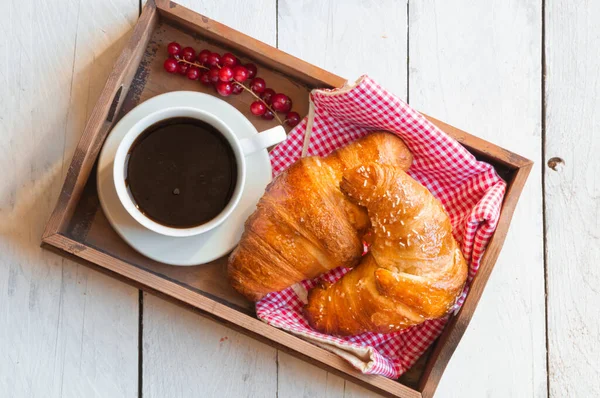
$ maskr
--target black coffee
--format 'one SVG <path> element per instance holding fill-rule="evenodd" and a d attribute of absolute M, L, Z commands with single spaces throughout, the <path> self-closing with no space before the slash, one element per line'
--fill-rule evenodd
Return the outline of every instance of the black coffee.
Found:
<path fill-rule="evenodd" d="M 228 204 L 235 188 L 237 177 L 237 168 L 234 153 L 230 145 L 220 132 L 207 123 L 191 118 L 172 118 L 158 123 L 150 127 L 139 136 L 130 149 L 126 181 L 134 201 L 142 213 L 158 223 L 174 228 L 187 228 L 202 225 L 217 216 Z"/>

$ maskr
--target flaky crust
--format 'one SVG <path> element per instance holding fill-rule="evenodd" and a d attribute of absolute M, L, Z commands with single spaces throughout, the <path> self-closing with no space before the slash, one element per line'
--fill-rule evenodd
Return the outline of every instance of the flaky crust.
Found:
<path fill-rule="evenodd" d="M 245 229 L 238 246 L 230 256 L 228 264 L 228 275 L 230 282 L 235 289 L 251 300 L 257 301 L 270 292 L 279 291 L 305 279 L 310 279 L 339 266 L 354 266 L 361 258 L 363 249 L 362 236 L 369 225 L 366 210 L 349 199 L 341 192 L 339 186 L 343 173 L 364 163 L 387 164 L 407 170 L 412 162 L 412 156 L 402 140 L 391 134 L 383 132 L 374 132 L 334 152 L 325 158 L 313 157 L 302 158 L 277 177 L 267 188 L 255 211 L 246 222 Z"/>
<path fill-rule="evenodd" d="M 376 164 L 369 164 L 344 173 L 341 189 L 360 205 L 366 207 L 372 224 L 373 239 L 370 253 L 361 260 L 360 264 L 333 284 L 316 287 L 309 293 L 305 314 L 310 325 L 317 330 L 328 334 L 345 335 L 356 335 L 367 331 L 385 333 L 400 330 L 447 314 L 461 292 L 467 277 L 467 265 L 453 236 L 450 220 L 439 201 L 425 188 L 399 168 Z"/>

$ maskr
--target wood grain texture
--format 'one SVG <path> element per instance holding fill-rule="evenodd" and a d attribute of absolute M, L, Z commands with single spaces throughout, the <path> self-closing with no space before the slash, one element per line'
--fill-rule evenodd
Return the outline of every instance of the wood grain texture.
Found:
<path fill-rule="evenodd" d="M 0 84 L 3 90 L 0 99 L 0 168 L 3 172 L 0 187 L 0 322 L 0 389 L 6 396 L 59 397 L 104 396 L 134 396 L 137 392 L 137 290 L 39 248 L 39 240 L 57 197 L 76 143 L 82 131 L 88 114 L 99 96 L 100 90 L 138 15 L 138 1 L 116 0 L 110 5 L 99 2 L 78 3 L 26 1 L 6 3 L 0 16 Z"/>
<path fill-rule="evenodd" d="M 280 391 L 281 396 L 297 396 L 303 391 L 313 391 L 319 395 L 328 391 L 333 396 L 343 396 L 345 387 L 351 396 L 372 396 L 373 393 L 330 373 L 282 352 L 278 352 L 278 363 L 279 371 L 271 375 L 278 382 L 274 391 Z M 182 5 L 261 40 L 268 44 L 276 45 L 275 1 L 263 1 L 250 6 L 252 18 L 248 18 L 246 14 L 228 12 L 220 2 L 206 1 L 181 1 Z M 162 369 L 162 364 L 160 360 L 152 362 L 144 353 L 144 381 L 148 378 L 171 378 L 170 372 L 160 373 L 154 372 L 153 368 Z M 206 320 L 196 319 L 194 323 L 180 323 L 179 333 L 186 333 L 189 329 L 200 328 L 213 328 L 221 326 Z M 248 383 L 263 382 L 259 377 L 267 377 L 262 373 L 269 374 L 268 361 L 264 361 L 262 368 L 255 368 L 245 371 L 250 375 Z M 150 323 L 154 318 L 150 316 L 144 318 L 144 341 L 152 335 L 150 331 L 159 326 L 155 323 Z M 163 339 L 153 338 L 153 342 L 160 341 L 160 351 L 164 356 L 173 351 L 173 346 Z M 205 390 L 203 384 L 193 381 L 192 385 L 196 387 L 186 392 L 190 393 L 201 391 L 208 396 L 215 396 L 211 390 Z M 155 394 L 160 385 L 152 382 L 144 382 L 144 393 L 151 395 Z M 239 335 L 245 346 L 261 346 L 263 345 L 243 335 Z M 161 309 L 155 309 L 152 301 L 145 305 L 144 314 L 153 314 Z M 211 343 L 198 338 L 192 345 L 200 347 Z M 243 355 L 239 348 L 231 350 L 231 355 Z M 315 383 L 314 378 L 324 379 L 326 383 Z M 181 363 L 186 363 L 186 358 L 180 358 Z M 270 356 L 268 351 L 265 355 Z M 184 392 L 183 396 L 189 395 Z"/>
<path fill-rule="evenodd" d="M 280 49 L 348 79 L 353 81 L 363 74 L 367 74 L 400 97 L 405 99 L 407 90 L 407 11 L 406 0 L 363 1 L 359 0 L 342 1 L 328 0 L 324 1 L 314 0 L 304 1 L 278 0 L 278 45 Z"/>
<path fill-rule="evenodd" d="M 216 314 L 219 317 L 218 312 L 219 312 L 217 307 L 219 307 L 219 306 L 214 304 L 217 304 L 209 300 L 205 300 L 204 307 L 201 307 L 206 311 Z M 77 253 L 83 257 L 85 257 L 82 250 L 86 248 L 81 245 L 74 243 L 76 242 L 71 242 L 71 246 L 66 247 L 64 248 L 71 252 Z M 276 336 L 281 338 L 278 340 L 277 338 L 273 338 L 275 334 L 274 332 L 272 333 L 272 330 L 268 329 L 270 330 L 264 330 L 265 332 L 265 336 L 272 334 L 274 334 L 271 338 L 275 341 L 288 341 L 290 336 L 286 335 L 285 334 L 286 339 L 280 336 L 281 332 Z M 251 321 L 255 323 L 261 324 L 259 325 L 253 325 L 258 329 L 264 329 L 266 329 L 265 325 L 259 322 L 254 319 L 249 319 L 247 323 Z M 348 382 L 346 386 L 347 388 L 344 390 L 349 391 L 355 391 L 359 394 L 361 393 L 360 388 L 356 388 L 352 387 Z M 323 361 L 323 362 L 332 364 L 334 362 L 328 362 L 326 361 L 332 359 L 330 358 L 326 358 L 328 359 Z M 329 380 L 326 373 L 318 373 L 321 375 L 326 375 L 325 380 Z M 179 296 L 183 295 L 187 296 L 190 296 L 185 292 L 182 293 L 180 292 Z M 316 353 L 320 355 L 315 355 L 315 358 L 322 358 L 323 356 L 318 353 Z M 310 348 L 312 347 L 304 347 L 307 348 L 306 352 L 312 352 Z M 239 322 L 242 326 L 246 327 L 242 319 L 242 322 Z M 207 394 L 213 395 L 217 393 L 213 391 L 214 392 L 210 392 Z M 167 283 L 163 283 L 165 284 L 160 285 L 164 287 L 169 284 Z M 387 379 L 383 381 L 385 381 L 390 383 L 394 383 Z M 336 363 L 335 367 L 337 367 L 345 371 L 340 367 Z M 91 165 L 88 161 L 88 166 L 91 167 Z M 293 344 L 288 344 L 293 347 L 295 345 Z M 169 12 L 165 8 L 165 13 Z M 101 255 L 101 253 L 96 253 L 96 255 Z M 302 344 L 296 344 L 296 346 L 300 346 Z M 335 357 L 338 361 L 339 363 L 339 358 Z M 312 369 L 308 368 L 309 369 L 312 373 Z M 263 328 L 261 328 L 258 326 L 263 326 Z M 271 51 L 275 51 L 272 48 Z M 169 293 L 173 293 L 171 290 Z M 253 329 L 250 326 L 249 329 Z M 365 377 L 361 377 L 362 380 Z M 327 383 L 325 383 L 325 386 L 327 386 Z M 327 392 L 327 389 L 324 391 Z M 200 18 L 202 17 L 198 17 L 196 18 Z M 100 258 L 98 257 L 96 256 L 96 258 Z M 117 266 L 120 264 L 116 264 Z M 279 54 L 281 55 L 282 54 L 278 53 Z M 116 265 L 114 264 L 113 264 L 111 265 Z M 132 271 L 130 270 L 129 270 L 127 271 Z M 247 317 L 246 317 L 244 318 L 249 318 Z M 306 343 L 303 344 L 306 345 Z M 376 385 L 375 382 L 374 385 Z M 390 391 L 392 391 L 391 388 Z M 350 393 L 351 392 L 347 393 L 350 394 Z"/>
<path fill-rule="evenodd" d="M 302 397 L 316 397 L 331 398 L 344 396 L 345 380 L 339 377 L 283 352 L 278 352 L 278 392 L 280 397 L 287 397 L 291 398 Z"/>
<path fill-rule="evenodd" d="M 214 300 L 198 292 L 183 288 L 175 281 L 171 281 L 149 271 L 131 265 L 121 260 L 116 259 L 105 253 L 77 242 L 59 234 L 55 234 L 45 239 L 45 243 L 85 260 L 87 265 L 95 264 L 99 265 L 100 269 L 125 281 L 171 299 L 178 303 L 198 309 L 199 313 L 210 319 L 214 319 L 256 339 L 296 354 L 305 360 L 329 370 L 334 370 L 337 374 L 354 377 L 363 385 L 368 386 L 379 391 L 389 392 L 389 395 L 410 398 L 420 397 L 419 393 L 395 381 L 382 376 L 364 375 L 358 372 L 346 361 L 329 351 L 320 348 L 289 333 L 270 326 L 254 317 L 241 312 L 236 308 Z"/>
<path fill-rule="evenodd" d="M 598 114 L 600 107 L 600 53 L 597 46 L 600 41 L 600 27 L 596 18 L 600 13 L 600 2 L 570 2 L 562 1 L 546 1 L 546 144 L 544 161 L 547 253 L 547 264 L 549 388 L 550 397 L 585 397 L 600 396 L 600 312 L 598 308 L 600 301 L 600 162 L 598 162 L 600 121 Z M 563 159 L 553 169 L 545 164 L 555 157 Z"/>
<path fill-rule="evenodd" d="M 127 112 L 139 103 L 159 94 L 175 90 L 186 90 L 216 95 L 214 87 L 201 84 L 197 81 L 193 81 L 176 74 L 165 73 L 163 64 L 168 42 L 175 41 L 184 46 L 190 46 L 197 49 L 205 49 L 222 54 L 232 50 L 218 43 L 206 40 L 203 36 L 199 37 L 189 30 L 175 25 L 167 21 L 161 20 L 155 30 L 150 36 L 150 44 L 142 59 L 143 72 L 136 72 L 137 80 L 134 90 L 130 90 L 123 102 L 123 111 Z M 266 81 L 269 86 L 280 92 L 285 92 L 293 102 L 294 110 L 304 117 L 308 112 L 308 93 L 310 89 L 304 85 L 300 84 L 294 79 L 258 64 L 258 75 Z M 252 95 L 246 93 L 242 95 L 235 95 L 219 98 L 233 106 L 249 119 L 258 131 L 262 131 L 280 124 L 276 119 L 270 121 L 255 117 L 250 111 L 250 104 L 256 100 Z M 239 59 L 244 63 L 256 60 L 249 58 L 239 55 Z M 287 130 L 291 129 L 286 126 Z"/>
<path fill-rule="evenodd" d="M 217 41 L 227 47 L 233 52 L 244 55 L 256 60 L 258 64 L 266 65 L 270 68 L 294 78 L 298 83 L 315 87 L 325 80 L 337 79 L 337 76 L 305 61 L 278 50 L 274 47 L 230 27 L 205 15 L 199 14 L 188 8 L 167 0 L 157 0 L 156 4 L 159 12 L 162 17 L 176 23 L 191 32 L 199 33 L 211 41 Z M 337 86 L 344 83 L 340 82 Z"/>
<path fill-rule="evenodd" d="M 314 397 L 325 398 L 355 398 L 372 397 L 377 396 L 375 393 L 353 383 L 347 381 L 331 373 L 325 371 L 309 364 L 299 359 L 280 351 L 278 354 L 278 391 L 279 397 L 292 398 Z"/>
<path fill-rule="evenodd" d="M 376 79 L 402 98 L 406 98 L 407 83 L 406 76 L 406 2 L 400 1 L 367 2 L 361 1 L 340 2 L 336 1 L 309 1 L 279 0 L 278 21 L 278 48 L 348 79 L 352 81 L 365 73 Z M 292 357 L 280 354 L 279 359 L 280 368 L 279 389 L 283 396 L 310 396 L 361 397 L 374 396 L 374 394 L 351 382 L 343 381 L 344 388 L 340 387 L 335 376 Z M 296 373 L 305 377 L 293 377 Z"/>
<path fill-rule="evenodd" d="M 55 208 L 45 228 L 43 238 L 50 236 L 62 230 L 65 226 L 64 221 L 69 219 L 72 215 L 82 191 L 85 186 L 105 137 L 108 133 L 114 120 L 114 115 L 118 114 L 122 104 L 119 93 L 123 91 L 127 91 L 145 48 L 149 34 L 153 29 L 158 18 L 156 10 L 153 6 L 142 15 L 140 20 L 120 54 L 116 60 L 97 101 L 90 114 L 67 171 L 65 180 Z"/>
<path fill-rule="evenodd" d="M 144 397 L 259 397 L 277 397 L 276 349 L 216 323 L 151 295 L 144 294 L 144 318 L 143 363 Z"/>
<path fill-rule="evenodd" d="M 519 1 L 498 1 L 483 3 L 468 1 L 440 2 L 410 2 L 410 37 L 409 94 L 411 105 L 483 138 L 533 159 L 541 158 L 541 106 L 540 102 L 541 8 L 539 3 L 525 4 Z M 544 285 L 541 186 L 540 164 L 534 169 L 518 206 L 503 250 L 471 323 L 444 375 L 438 389 L 439 396 L 458 396 L 467 391 L 473 396 L 544 396 L 546 392 L 544 310 Z"/>
<path fill-rule="evenodd" d="M 277 350 L 253 339 L 153 296 L 145 295 L 144 304 L 143 351 L 143 397 L 179 396 L 184 397 L 275 397 L 277 393 Z M 189 0 L 178 2 L 193 10 L 273 45 L 276 37 L 275 0 L 263 0 L 248 3 L 242 0 L 230 2 L 226 6 L 218 0 L 202 1 Z M 244 10 L 244 12 L 229 12 L 232 10 Z"/>

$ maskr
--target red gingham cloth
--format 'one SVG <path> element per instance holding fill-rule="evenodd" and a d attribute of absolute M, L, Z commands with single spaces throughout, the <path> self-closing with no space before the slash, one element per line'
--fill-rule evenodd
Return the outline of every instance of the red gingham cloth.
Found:
<path fill-rule="evenodd" d="M 274 176 L 279 174 L 303 155 L 324 155 L 375 130 L 384 130 L 393 132 L 402 138 L 415 158 L 408 173 L 430 190 L 443 204 L 451 219 L 454 234 L 469 265 L 468 283 L 455 307 L 455 311 L 461 306 L 468 291 L 468 286 L 477 271 L 483 252 L 497 225 L 506 184 L 496 173 L 491 165 L 479 161 L 457 142 L 436 127 L 404 102 L 364 75 L 353 85 L 334 90 L 315 90 L 310 94 L 311 108 L 308 116 L 292 130 L 287 139 L 270 152 Z M 338 268 L 314 280 L 308 280 L 279 292 L 269 294 L 256 304 L 257 316 L 267 323 L 290 332 L 338 354 L 364 373 L 397 378 L 410 367 L 441 333 L 449 317 L 429 321 L 402 331 L 388 334 L 367 333 L 350 337 L 336 337 L 319 333 L 310 328 L 302 314 L 302 308 L 306 302 L 306 293 L 322 278 L 334 282 L 350 269 Z"/>

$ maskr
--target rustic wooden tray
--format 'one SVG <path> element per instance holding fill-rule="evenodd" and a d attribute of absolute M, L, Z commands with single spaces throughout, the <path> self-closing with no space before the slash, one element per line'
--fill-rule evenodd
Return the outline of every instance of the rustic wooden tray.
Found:
<path fill-rule="evenodd" d="M 56 207 L 47 225 L 42 239 L 44 247 L 56 249 L 62 255 L 74 257 L 86 264 L 148 291 L 197 310 L 202 314 L 293 354 L 377 392 L 396 397 L 431 397 L 447 364 L 472 316 L 504 241 L 514 209 L 532 165 L 531 161 L 432 118 L 428 118 L 479 158 L 491 163 L 508 184 L 499 224 L 483 258 L 480 268 L 461 311 L 450 321 L 439 339 L 411 370 L 399 380 L 361 374 L 337 356 L 323 349 L 264 323 L 255 317 L 253 305 L 228 286 L 225 276 L 225 258 L 206 265 L 191 267 L 173 267 L 149 260 L 130 248 L 114 231 L 100 208 L 96 188 L 95 163 L 105 138 L 112 127 L 121 117 L 139 103 L 161 93 L 177 90 L 213 91 L 198 83 L 165 73 L 162 68 L 167 43 L 174 40 L 197 49 L 208 48 L 220 52 L 230 51 L 245 60 L 251 60 L 259 65 L 259 75 L 278 91 L 285 92 L 293 99 L 294 109 L 304 116 L 308 109 L 308 94 L 311 89 L 340 87 L 345 83 L 343 79 L 167 0 L 150 0 L 146 4 L 127 46 L 121 54 L 91 115 L 74 155 Z M 252 99 L 248 94 L 226 98 L 230 103 L 248 116 L 260 131 L 275 124 L 249 115 L 249 105 Z"/>

